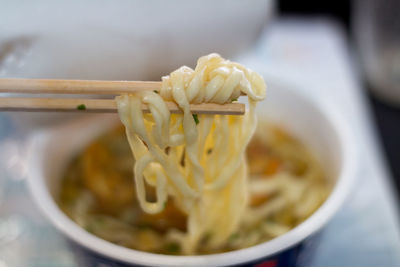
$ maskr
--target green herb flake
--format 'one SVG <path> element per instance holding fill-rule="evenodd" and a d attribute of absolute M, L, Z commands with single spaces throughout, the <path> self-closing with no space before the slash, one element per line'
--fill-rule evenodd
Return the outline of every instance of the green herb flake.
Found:
<path fill-rule="evenodd" d="M 94 233 L 94 229 L 93 225 L 89 224 L 90 225 L 86 225 L 84 228 L 87 232 Z"/>
<path fill-rule="evenodd" d="M 239 233 L 233 233 L 229 238 L 230 241 L 232 241 L 238 238 L 239 238 L 240 234 L 239 236 Z"/>
<path fill-rule="evenodd" d="M 139 223 L 141 224 L 137 224 L 136 226 L 139 230 L 143 230 L 152 229 L 152 225 L 147 223 Z"/>
<path fill-rule="evenodd" d="M 207 244 L 210 240 L 212 238 L 213 234 L 212 232 L 209 232 L 205 233 L 203 238 L 202 241 L 203 244 Z"/>
<path fill-rule="evenodd" d="M 192 114 L 193 116 L 194 122 L 195 120 L 196 125 L 200 123 L 199 122 L 198 115 L 196 114 Z"/>
<path fill-rule="evenodd" d="M 233 102 L 238 101 L 238 98 L 235 98 L 231 100 Z"/>
<path fill-rule="evenodd" d="M 83 104 L 81 104 L 77 106 L 77 110 L 86 110 L 86 106 Z"/>
<path fill-rule="evenodd" d="M 153 90 L 154 93 L 158 94 L 160 93 L 156 90 Z"/>
<path fill-rule="evenodd" d="M 212 152 L 212 148 L 210 148 L 207 150 L 207 154 L 211 154 Z"/>
<path fill-rule="evenodd" d="M 172 254 L 176 254 L 180 252 L 180 246 L 176 243 L 168 243 L 165 247 L 166 252 Z"/>

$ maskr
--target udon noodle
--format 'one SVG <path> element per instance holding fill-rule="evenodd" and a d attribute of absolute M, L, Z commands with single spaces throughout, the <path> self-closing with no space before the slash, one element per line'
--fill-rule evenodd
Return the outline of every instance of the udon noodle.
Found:
<path fill-rule="evenodd" d="M 119 112 L 134 160 L 131 156 L 121 129 L 111 132 L 89 145 L 68 169 L 61 190 L 60 205 L 71 218 L 90 232 L 114 243 L 132 248 L 156 253 L 192 255 L 213 253 L 238 249 L 254 245 L 285 233 L 311 215 L 325 199 L 329 191 L 329 187 L 318 162 L 303 145 L 279 127 L 263 122 L 256 128 L 255 104 L 265 97 L 265 83 L 260 76 L 239 64 L 225 60 L 215 53 L 199 59 L 196 69 L 182 67 L 163 78 L 161 92 L 143 92 L 117 97 Z M 242 93 L 248 96 L 248 109 L 244 116 L 215 115 L 193 115 L 188 104 L 209 102 L 222 104 L 235 101 Z M 182 110 L 184 114 L 170 114 L 164 101 L 175 101 Z M 143 103 L 149 105 L 150 113 L 144 114 L 141 109 Z"/>
<path fill-rule="evenodd" d="M 197 66 L 194 70 L 187 67 L 182 67 L 163 79 L 160 95 L 154 92 L 141 92 L 134 95 L 124 95 L 117 98 L 118 108 L 121 120 L 126 128 L 126 132 L 135 160 L 134 172 L 138 199 L 144 211 L 154 214 L 162 210 L 169 194 L 173 198 L 175 203 L 188 217 L 188 228 L 186 233 L 171 231 L 169 237 L 180 243 L 186 254 L 191 254 L 196 251 L 199 241 L 209 233 L 214 232 L 209 238 L 208 245 L 213 248 L 222 246 L 239 225 L 247 204 L 247 171 L 244 153 L 256 126 L 255 102 L 264 99 L 266 87 L 262 77 L 239 64 L 225 60 L 215 53 L 199 59 Z M 190 109 L 190 103 L 200 103 L 209 102 L 222 104 L 231 102 L 239 97 L 242 92 L 249 97 L 249 109 L 245 116 L 199 116 L 197 126 Z M 157 201 L 153 202 L 146 201 L 145 182 L 156 188 Z M 183 111 L 183 115 L 171 115 L 164 101 L 175 101 Z M 148 105 L 151 111 L 151 115 L 144 115 L 141 109 L 142 103 Z"/>

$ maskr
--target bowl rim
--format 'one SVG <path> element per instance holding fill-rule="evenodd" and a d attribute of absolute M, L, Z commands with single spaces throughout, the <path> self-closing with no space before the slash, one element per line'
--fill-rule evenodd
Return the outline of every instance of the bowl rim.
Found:
<path fill-rule="evenodd" d="M 338 137 L 342 157 L 337 181 L 330 194 L 323 204 L 308 218 L 285 234 L 271 240 L 248 248 L 217 254 L 189 256 L 176 256 L 148 253 L 119 246 L 95 236 L 86 231 L 70 219 L 59 209 L 56 203 L 46 188 L 41 167 L 40 157 L 34 156 L 30 157 L 28 185 L 34 200 L 42 212 L 56 228 L 69 238 L 82 246 L 103 256 L 122 262 L 147 266 L 210 266 L 210 264 L 218 266 L 226 266 L 244 263 L 272 256 L 297 244 L 321 229 L 337 211 L 345 200 L 354 181 L 357 167 L 357 154 L 349 126 L 338 112 L 334 112 L 333 105 L 319 102 L 316 98 L 308 97 L 304 91 L 292 89 L 300 86 L 279 82 L 279 87 L 295 95 L 309 105 L 313 106 L 332 126 Z M 29 151 L 38 151 L 52 134 L 45 131 L 39 131 L 32 136 L 29 142 Z"/>

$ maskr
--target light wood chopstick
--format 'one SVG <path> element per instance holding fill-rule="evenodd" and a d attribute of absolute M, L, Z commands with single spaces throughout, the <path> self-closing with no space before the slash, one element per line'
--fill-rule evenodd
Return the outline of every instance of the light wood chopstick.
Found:
<path fill-rule="evenodd" d="M 44 111 L 65 112 L 78 111 L 101 112 L 110 113 L 117 112 L 117 105 L 114 99 L 82 99 L 60 98 L 0 98 L 0 111 Z M 211 114 L 234 115 L 239 115 L 244 114 L 245 110 L 244 104 L 230 103 L 222 105 L 210 103 L 202 103 L 204 104 L 190 105 L 192 114 Z M 171 113 L 182 113 L 182 111 L 174 102 L 166 102 Z M 150 112 L 148 106 L 143 104 L 142 108 L 143 112 L 147 113 Z"/>
<path fill-rule="evenodd" d="M 139 81 L 113 81 L 79 80 L 61 80 L 4 78 L 0 80 L 0 93 L 16 93 L 39 94 L 73 94 L 96 95 L 116 95 L 143 90 L 148 90 L 159 91 L 161 86 L 161 82 Z M 0 97 L 0 111 L 41 111 L 64 112 L 76 111 L 97 112 L 117 112 L 117 106 L 115 100 L 111 99 L 61 98 L 19 97 Z M 225 104 L 203 103 L 204 104 L 190 104 L 191 112 L 195 114 L 243 115 L 245 112 L 245 105 L 240 103 L 229 103 Z M 182 113 L 182 111 L 174 102 L 166 102 L 171 113 Z M 142 105 L 143 112 L 149 112 L 147 105 Z"/>
<path fill-rule="evenodd" d="M 161 82 L 151 81 L 115 81 L 93 80 L 68 80 L 46 79 L 33 79 L 11 78 L 0 78 L 0 92 L 5 93 L 19 93 L 42 94 L 82 94 L 89 95 L 87 94 L 106 95 L 115 95 L 131 93 L 138 91 L 146 90 L 159 91 L 161 87 Z"/>

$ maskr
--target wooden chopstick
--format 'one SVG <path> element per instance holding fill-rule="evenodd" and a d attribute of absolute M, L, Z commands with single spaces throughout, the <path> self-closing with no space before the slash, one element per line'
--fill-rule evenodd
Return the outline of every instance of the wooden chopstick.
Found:
<path fill-rule="evenodd" d="M 17 93 L 32 94 L 68 94 L 91 95 L 114 95 L 127 94 L 143 90 L 159 91 L 161 87 L 161 82 L 145 81 L 111 81 L 89 80 L 70 80 L 38 79 L 0 78 L 0 93 L 6 93 L 13 94 Z M 115 100 L 111 99 L 61 98 L 19 97 L 0 97 L 0 111 L 50 111 L 57 112 L 78 111 L 101 112 L 117 112 L 117 106 Z M 243 115 L 245 112 L 245 105 L 238 103 L 216 104 L 212 103 L 190 104 L 191 112 L 197 114 Z M 182 111 L 174 102 L 167 102 L 167 106 L 172 113 L 182 113 Z M 144 104 L 142 108 L 144 112 L 149 112 L 149 108 Z"/>
<path fill-rule="evenodd" d="M 84 99 L 62 98 L 24 98 L 20 97 L 12 98 L 6 97 L 8 98 L 0 98 L 0 111 L 32 111 L 36 112 L 41 111 L 66 112 L 77 111 L 82 111 L 110 113 L 117 112 L 117 105 L 114 99 Z M 245 112 L 245 105 L 240 103 L 230 103 L 221 105 L 212 103 L 201 103 L 203 104 L 190 105 L 191 111 L 194 114 L 210 114 L 233 115 L 243 115 Z M 166 102 L 171 113 L 182 113 L 182 111 L 174 102 Z M 142 110 L 146 113 L 150 112 L 150 111 L 147 105 L 143 105 Z"/>
<path fill-rule="evenodd" d="M 93 80 L 67 80 L 45 79 L 31 79 L 9 78 L 0 78 L 0 93 L 19 93 L 42 94 L 82 94 L 89 95 L 87 94 L 117 95 L 127 93 L 132 93 L 136 91 L 145 90 L 159 91 L 161 87 L 161 82 L 151 81 L 115 81 Z"/>
<path fill-rule="evenodd" d="M 161 87 L 161 81 L 117 81 L 95 80 L 69 80 L 47 79 L 34 79 L 12 78 L 0 78 L 0 93 L 18 93 L 41 94 L 81 94 L 88 95 L 93 94 L 100 95 L 116 95 L 133 93 L 133 92 L 145 90 L 159 91 Z"/>

